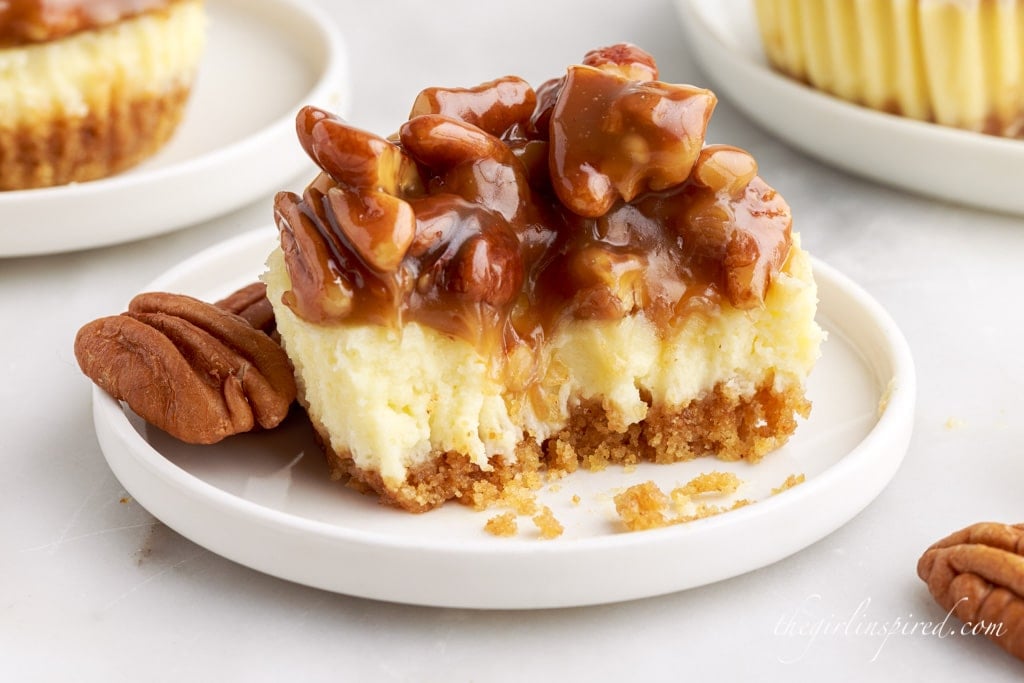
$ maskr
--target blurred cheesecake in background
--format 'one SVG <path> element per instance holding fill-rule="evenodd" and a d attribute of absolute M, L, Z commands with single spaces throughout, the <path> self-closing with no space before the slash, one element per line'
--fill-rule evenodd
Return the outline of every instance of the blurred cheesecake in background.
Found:
<path fill-rule="evenodd" d="M 767 57 L 775 69 L 828 93 L 874 109 L 954 127 L 1008 137 L 1024 135 L 1024 0 L 753 0 Z"/>
<path fill-rule="evenodd" d="M 182 117 L 203 48 L 205 18 L 202 0 L 7 0 L 0 3 L 0 190 L 28 189 L 91 180 L 117 173 L 156 153 L 172 135 Z"/>

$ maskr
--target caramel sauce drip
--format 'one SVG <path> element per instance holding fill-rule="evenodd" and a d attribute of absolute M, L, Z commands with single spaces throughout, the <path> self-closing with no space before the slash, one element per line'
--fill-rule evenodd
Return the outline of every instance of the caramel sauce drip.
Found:
<path fill-rule="evenodd" d="M 785 261 L 792 241 L 789 207 L 759 176 L 751 155 L 734 147 L 704 144 L 705 130 L 716 100 L 710 91 L 651 80 L 658 74 L 652 58 L 635 47 L 619 45 L 589 53 L 583 63 L 534 91 L 522 80 L 510 76 L 469 89 L 427 89 L 417 98 L 409 120 L 388 140 L 355 128 L 327 112 L 307 106 L 296 119 L 300 143 L 323 171 L 301 195 L 280 192 L 274 205 L 292 288 L 283 301 L 301 317 L 316 324 L 353 323 L 398 326 L 413 320 L 487 349 L 509 349 L 514 343 L 535 346 L 565 318 L 613 320 L 641 312 L 664 332 L 689 315 L 714 313 L 724 302 L 739 309 L 761 306 L 770 283 Z"/>
<path fill-rule="evenodd" d="M 108 25 L 142 13 L 167 7 L 177 0 L 2 0 L 0 4 L 0 47 L 10 47 L 50 41 L 78 32 Z"/>

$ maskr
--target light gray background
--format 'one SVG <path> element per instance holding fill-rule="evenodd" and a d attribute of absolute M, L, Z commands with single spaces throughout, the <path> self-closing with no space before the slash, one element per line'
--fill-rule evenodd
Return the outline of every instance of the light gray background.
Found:
<path fill-rule="evenodd" d="M 855 278 L 891 312 L 911 343 L 918 368 L 919 398 L 914 440 L 900 473 L 873 505 L 831 536 L 787 560 L 745 576 L 685 593 L 611 606 L 519 613 L 414 608 L 355 599 L 301 587 L 256 573 L 207 552 L 169 530 L 131 501 L 105 465 L 91 427 L 90 384 L 78 371 L 70 348 L 76 328 L 93 318 L 115 312 L 150 279 L 208 245 L 270 221 L 269 199 L 204 225 L 137 243 L 68 255 L 0 260 L 0 463 L 0 680 L 383 680 L 476 681 L 649 679 L 654 680 L 1020 680 L 1024 665 L 982 639 L 895 636 L 886 641 L 852 631 L 811 637 L 779 635 L 798 611 L 796 626 L 943 619 L 914 572 L 921 550 L 950 531 L 979 520 L 1022 521 L 1024 364 L 1021 360 L 1024 220 L 954 207 L 853 178 L 790 150 L 722 101 L 708 139 L 747 147 L 759 160 L 763 176 L 790 201 L 806 249 Z M 418 90 L 429 85 L 469 85 L 513 72 L 538 84 L 593 47 L 624 40 L 637 43 L 657 56 L 665 80 L 707 84 L 691 57 L 669 0 L 622 2 L 321 2 L 345 34 L 353 63 L 352 121 L 384 135 L 398 127 Z"/>

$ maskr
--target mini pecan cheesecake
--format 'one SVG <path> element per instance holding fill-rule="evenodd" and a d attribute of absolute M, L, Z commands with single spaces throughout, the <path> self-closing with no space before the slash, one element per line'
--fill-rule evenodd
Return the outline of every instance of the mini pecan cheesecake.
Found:
<path fill-rule="evenodd" d="M 424 511 L 453 498 L 468 501 L 482 483 L 493 488 L 544 467 L 568 470 L 643 459 L 666 463 L 708 455 L 754 461 L 785 442 L 809 407 L 803 384 L 818 355 L 822 332 L 815 323 L 816 290 L 807 256 L 792 231 L 789 207 L 760 177 L 754 159 L 736 147 L 703 144 L 716 97 L 708 90 L 660 82 L 652 57 L 632 46 L 620 45 L 592 52 L 562 76 L 534 88 L 512 76 L 467 89 L 430 88 L 417 96 L 409 120 L 388 139 L 360 130 L 321 110 L 304 108 L 297 118 L 298 139 L 322 170 L 301 195 L 280 192 L 274 205 L 282 246 L 271 254 L 265 279 L 282 343 L 294 365 L 301 399 L 311 417 L 334 473 L 409 511 Z"/>
<path fill-rule="evenodd" d="M 156 152 L 171 136 L 181 118 L 200 59 L 204 35 L 203 0 L 10 0 L 0 3 L 0 190 L 37 188 L 101 178 L 130 167 Z"/>
<path fill-rule="evenodd" d="M 836 0 L 832 2 L 792 2 L 788 0 L 755 0 L 756 14 L 766 54 L 773 67 L 820 90 L 870 108 L 963 129 L 1009 137 L 1024 136 L 1024 0 Z"/>

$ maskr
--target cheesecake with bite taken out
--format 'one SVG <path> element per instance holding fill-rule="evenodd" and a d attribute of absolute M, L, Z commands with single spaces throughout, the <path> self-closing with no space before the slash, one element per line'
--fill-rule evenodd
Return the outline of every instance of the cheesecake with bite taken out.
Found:
<path fill-rule="evenodd" d="M 378 137 L 316 108 L 304 108 L 297 117 L 298 140 L 322 171 L 300 195 L 282 191 L 274 201 L 281 246 L 270 255 L 264 276 L 280 339 L 294 366 L 299 392 L 335 475 L 403 509 L 421 513 L 452 499 L 468 501 L 483 487 L 492 490 L 544 468 L 567 470 L 646 460 L 668 463 L 703 456 L 755 461 L 784 443 L 810 409 L 804 383 L 819 354 L 823 333 L 814 320 L 817 297 L 809 259 L 792 230 L 790 210 L 783 198 L 760 177 L 753 157 L 734 146 L 705 144 L 705 131 L 716 101 L 710 90 L 661 82 L 653 58 L 633 45 L 618 45 L 591 52 L 563 75 L 534 89 L 519 77 L 505 77 L 470 89 L 429 88 L 418 95 L 409 118 L 391 138 Z"/>

